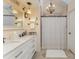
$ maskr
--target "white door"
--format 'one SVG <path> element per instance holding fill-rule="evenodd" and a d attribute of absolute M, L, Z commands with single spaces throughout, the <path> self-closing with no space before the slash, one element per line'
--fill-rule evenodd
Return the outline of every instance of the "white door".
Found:
<path fill-rule="evenodd" d="M 42 49 L 64 49 L 66 46 L 66 17 L 42 17 Z"/>

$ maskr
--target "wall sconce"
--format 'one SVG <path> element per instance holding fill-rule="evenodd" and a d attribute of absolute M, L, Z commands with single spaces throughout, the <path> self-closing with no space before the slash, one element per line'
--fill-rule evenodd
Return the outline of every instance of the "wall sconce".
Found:
<path fill-rule="evenodd" d="M 28 16 L 32 14 L 31 10 L 29 9 L 31 8 L 27 9 L 26 13 L 25 11 L 24 13 L 24 17 L 27 18 L 28 18 Z"/>

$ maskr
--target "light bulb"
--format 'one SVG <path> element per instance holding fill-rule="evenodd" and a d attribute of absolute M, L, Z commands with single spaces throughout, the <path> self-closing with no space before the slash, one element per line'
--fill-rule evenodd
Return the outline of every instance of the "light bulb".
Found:
<path fill-rule="evenodd" d="M 54 9 L 56 7 L 54 3 L 53 5 Z"/>
<path fill-rule="evenodd" d="M 31 10 L 27 10 L 27 14 L 31 14 Z"/>

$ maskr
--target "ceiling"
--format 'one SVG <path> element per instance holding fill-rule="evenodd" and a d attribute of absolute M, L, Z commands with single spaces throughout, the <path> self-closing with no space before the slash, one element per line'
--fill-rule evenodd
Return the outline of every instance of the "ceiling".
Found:
<path fill-rule="evenodd" d="M 67 11 L 67 2 L 68 4 L 67 0 L 3 0 L 6 2 L 10 4 L 11 6 L 12 4 L 12 8 L 16 9 L 18 11 L 18 15 L 22 14 L 23 13 L 23 9 L 21 8 L 26 7 L 26 10 L 29 6 L 25 3 L 30 2 L 33 4 L 30 6 L 32 13 L 32 15 L 36 15 L 39 11 L 41 14 L 41 16 L 48 16 L 49 14 L 46 10 L 46 8 L 49 4 L 50 1 L 56 5 L 55 12 L 51 15 L 66 15 Z"/>
<path fill-rule="evenodd" d="M 6 3 L 12 6 L 12 8 L 16 10 L 18 12 L 17 16 L 18 15 L 22 16 L 24 12 L 23 9 L 25 6 L 26 10 L 30 7 L 27 5 L 27 2 L 31 2 L 33 4 L 30 6 L 32 13 L 32 15 L 36 15 L 39 9 L 39 3 L 38 5 L 39 0 L 4 0 L 4 3 Z M 6 5 L 6 7 L 7 7 L 7 6 Z"/>

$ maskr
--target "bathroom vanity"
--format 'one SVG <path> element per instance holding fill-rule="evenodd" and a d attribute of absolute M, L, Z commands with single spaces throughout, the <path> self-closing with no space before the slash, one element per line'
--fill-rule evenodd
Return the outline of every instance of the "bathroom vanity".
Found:
<path fill-rule="evenodd" d="M 18 40 L 9 41 L 4 43 L 3 52 L 3 58 L 6 59 L 32 59 L 33 56 L 36 50 L 35 45 L 35 37 L 33 36 L 25 36 L 23 37 Z"/>

